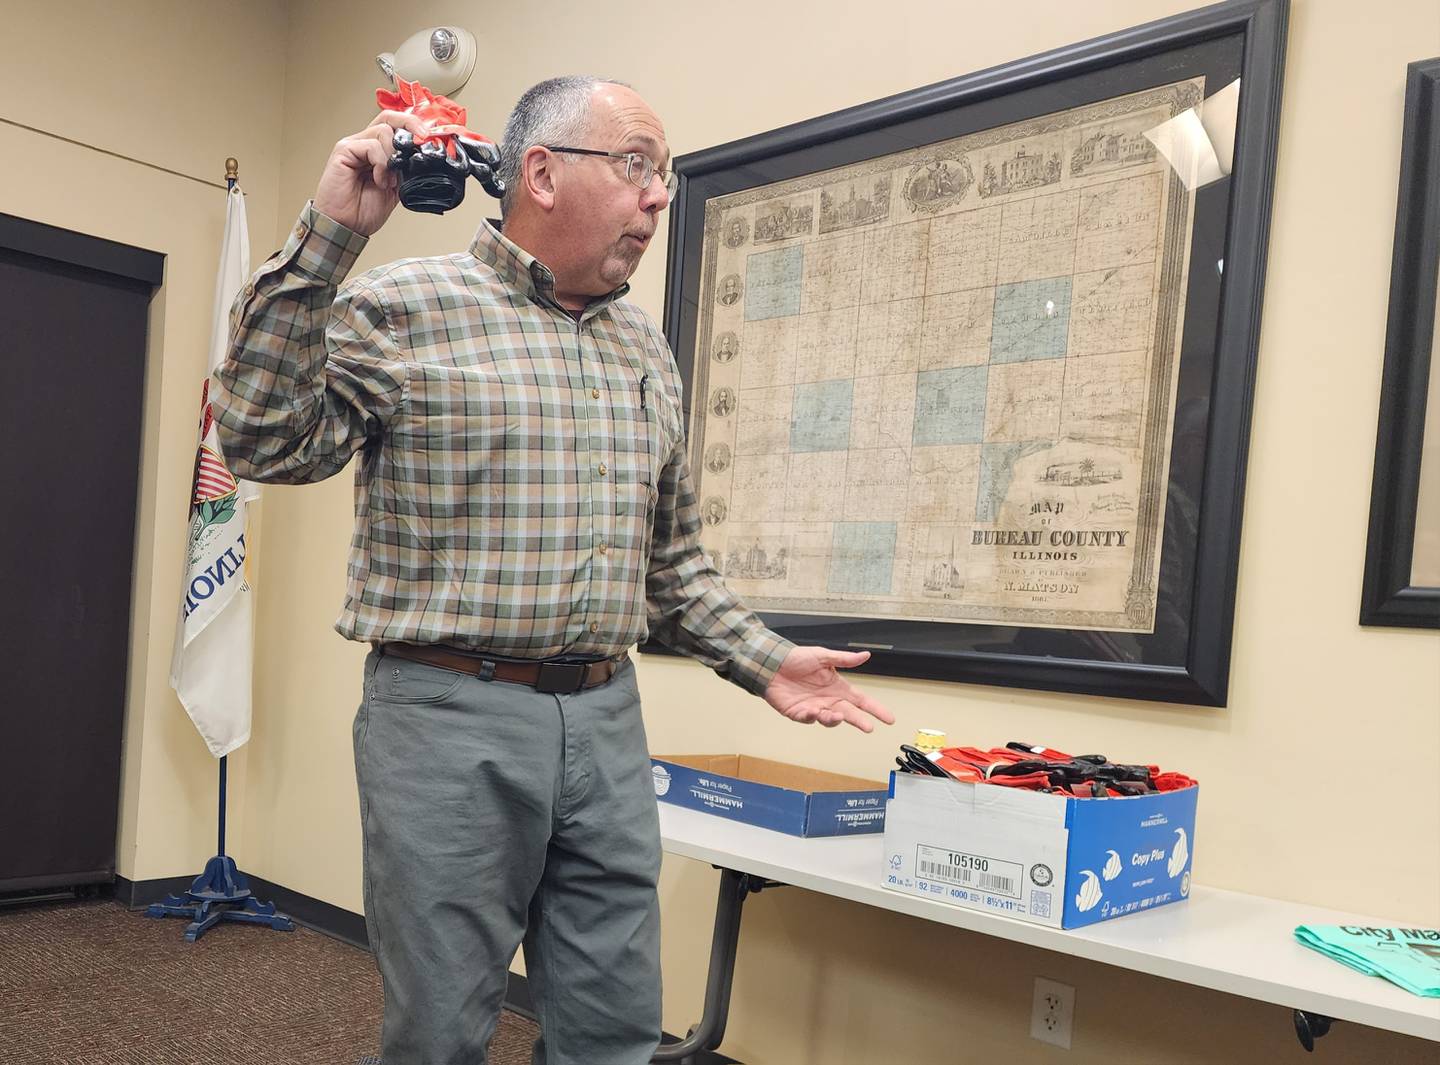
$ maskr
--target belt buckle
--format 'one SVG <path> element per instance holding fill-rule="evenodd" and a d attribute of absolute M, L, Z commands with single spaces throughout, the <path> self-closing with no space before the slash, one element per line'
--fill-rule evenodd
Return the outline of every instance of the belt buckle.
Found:
<path fill-rule="evenodd" d="M 589 665 L 582 663 L 542 662 L 539 665 L 534 687 L 538 692 L 552 694 L 573 693 L 582 689 Z"/>

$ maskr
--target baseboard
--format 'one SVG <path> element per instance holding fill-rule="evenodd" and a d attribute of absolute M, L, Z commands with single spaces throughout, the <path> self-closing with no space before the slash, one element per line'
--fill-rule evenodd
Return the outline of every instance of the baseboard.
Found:
<path fill-rule="evenodd" d="M 245 874 L 253 896 L 263 902 L 274 903 L 280 912 L 292 918 L 296 923 L 368 952 L 369 948 L 364 916 L 252 875 Z M 114 897 L 129 909 L 142 909 L 172 894 L 181 895 L 193 884 L 194 876 L 163 878 L 135 882 L 117 875 L 114 887 Z M 505 1007 L 531 1020 L 536 1019 L 533 999 L 525 976 L 510 971 L 505 999 Z M 692 1060 L 698 1065 L 739 1065 L 736 1060 L 715 1052 L 706 1051 L 696 1055 Z M 678 1042 L 680 1038 L 667 1032 L 662 1034 L 662 1043 Z"/>
<path fill-rule="evenodd" d="M 155 902 L 159 902 L 171 894 L 183 894 L 195 880 L 195 876 L 163 878 L 140 881 L 133 881 L 121 876 L 116 876 L 114 884 L 114 898 L 129 909 L 142 909 Z"/>
<path fill-rule="evenodd" d="M 273 903 L 279 911 L 301 925 L 364 950 L 369 950 L 364 916 L 258 877 L 243 873 L 253 897 L 264 903 Z M 196 878 L 191 876 L 154 879 L 135 882 L 122 877 L 116 877 L 115 898 L 131 909 L 142 909 L 171 895 L 184 895 Z"/>
<path fill-rule="evenodd" d="M 291 917 L 297 923 L 364 950 L 369 950 L 365 919 L 363 915 L 335 905 L 327 903 L 262 878 L 251 876 L 249 880 L 252 892 L 259 900 L 275 904 L 278 910 Z"/>

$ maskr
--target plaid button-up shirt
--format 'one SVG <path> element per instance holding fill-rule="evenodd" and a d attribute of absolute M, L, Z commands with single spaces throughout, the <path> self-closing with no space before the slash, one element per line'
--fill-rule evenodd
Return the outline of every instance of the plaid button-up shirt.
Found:
<path fill-rule="evenodd" d="M 216 413 L 223 450 L 235 475 L 259 482 L 300 484 L 334 476 L 357 454 L 354 526 L 345 606 L 335 628 L 354 640 L 442 643 L 509 656 L 540 658 L 566 653 L 618 654 L 649 633 L 752 692 L 762 692 L 792 645 L 765 627 L 726 587 L 699 547 L 700 518 L 687 463 L 678 371 L 663 336 L 641 309 L 621 300 L 628 286 L 592 302 L 576 319 L 558 305 L 550 270 L 485 223 L 467 253 L 395 262 L 341 284 L 367 241 L 308 205 L 282 250 L 264 264 L 237 299 L 232 315 L 232 350 L 218 373 Z"/>

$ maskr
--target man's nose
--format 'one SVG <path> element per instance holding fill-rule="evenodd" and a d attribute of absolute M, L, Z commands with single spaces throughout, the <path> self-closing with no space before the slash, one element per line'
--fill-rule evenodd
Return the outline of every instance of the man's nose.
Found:
<path fill-rule="evenodd" d="M 652 175 L 650 183 L 642 192 L 641 201 L 642 209 L 646 211 L 659 211 L 665 209 L 671 201 L 670 195 L 661 176 L 657 173 Z"/>

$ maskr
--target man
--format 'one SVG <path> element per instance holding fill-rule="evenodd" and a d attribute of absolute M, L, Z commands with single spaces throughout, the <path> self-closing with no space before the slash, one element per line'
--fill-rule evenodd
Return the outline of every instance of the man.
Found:
<path fill-rule="evenodd" d="M 718 346 L 713 356 L 716 361 L 723 364 L 732 361 L 734 357 L 736 337 L 734 331 L 726 331 L 721 334 L 718 341 Z"/>
<path fill-rule="evenodd" d="M 725 306 L 732 306 L 740 299 L 740 282 L 737 274 L 725 275 L 722 281 L 722 292 L 718 299 L 719 303 Z"/>
<path fill-rule="evenodd" d="M 357 455 L 355 532 L 340 633 L 372 643 L 354 735 L 363 828 L 367 928 L 386 990 L 382 1053 L 386 1064 L 483 1062 L 505 990 L 507 965 L 522 938 L 541 1027 L 536 1062 L 617 1065 L 647 1061 L 659 1039 L 658 822 L 629 646 L 649 631 L 799 722 L 870 727 L 893 716 L 836 675 L 868 655 L 794 646 L 767 629 L 725 589 L 698 546 L 700 519 L 685 458 L 680 379 L 665 341 L 645 314 L 620 299 L 669 202 L 668 146 L 658 117 L 630 87 L 591 78 L 559 78 L 534 87 L 518 103 L 503 140 L 503 226 L 481 225 L 468 253 L 388 264 L 338 288 L 366 241 L 397 205 L 396 178 L 387 168 L 395 129 L 422 130 L 414 116 L 384 111 L 368 129 L 338 142 L 286 247 L 261 269 L 236 302 L 232 353 L 220 372 L 222 445 L 238 476 L 294 484 L 330 477 Z"/>

